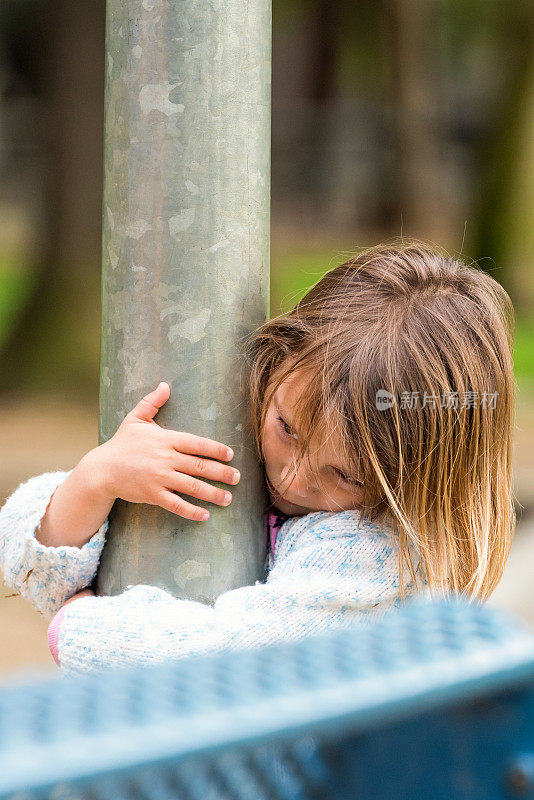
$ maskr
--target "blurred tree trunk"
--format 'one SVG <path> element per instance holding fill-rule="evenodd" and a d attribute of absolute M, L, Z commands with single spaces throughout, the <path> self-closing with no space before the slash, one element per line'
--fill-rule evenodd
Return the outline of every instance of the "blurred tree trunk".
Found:
<path fill-rule="evenodd" d="M 319 105 L 329 102 L 333 97 L 335 92 L 338 40 L 339 32 L 337 5 L 329 0 L 314 0 L 312 10 L 309 17 L 312 27 L 311 32 L 310 59 L 307 94 L 314 104 Z"/>
<path fill-rule="evenodd" d="M 534 201 L 534 4 L 512 1 L 501 9 L 499 32 L 500 45 L 505 54 L 502 63 L 504 76 L 496 120 L 488 128 L 488 135 L 480 148 L 478 169 L 480 177 L 469 249 L 471 255 L 507 289 L 518 310 L 531 314 L 534 306 L 534 237 L 533 233 Z"/>
<path fill-rule="evenodd" d="M 105 12 L 105 0 L 57 0 L 41 5 L 43 17 L 40 35 L 47 39 L 39 53 L 41 61 L 35 64 L 43 82 L 43 113 L 34 123 L 40 125 L 50 159 L 47 195 L 46 243 L 35 291 L 12 332 L 1 355 L 0 388 L 3 392 L 41 390 L 50 386 L 60 390 L 76 387 L 80 394 L 93 391 L 98 397 L 101 241 L 101 216 Z"/>
<path fill-rule="evenodd" d="M 307 157 L 302 160 L 303 168 L 302 185 L 306 187 L 314 211 L 325 209 L 328 200 L 332 142 L 331 118 L 336 116 L 331 113 L 336 91 L 336 84 L 340 29 L 339 21 L 339 4 L 330 0 L 311 0 L 307 13 L 307 26 L 309 31 L 308 69 L 304 93 L 310 104 L 309 139 Z"/>
<path fill-rule="evenodd" d="M 504 283 L 513 299 L 516 310 L 532 318 L 534 310 L 534 113 L 534 59 L 531 54 L 531 62 L 526 77 L 525 93 L 521 103 L 522 113 L 518 122 L 517 145 L 514 149 L 515 161 L 508 186 L 508 192 L 503 213 L 503 236 L 500 244 L 497 267 L 501 266 L 504 271 Z M 534 41 L 530 49 L 530 53 L 534 52 Z M 498 272 L 495 277 L 500 280 Z"/>
<path fill-rule="evenodd" d="M 436 35 L 438 6 L 434 0 L 383 0 L 382 9 L 389 61 L 389 89 L 388 104 L 391 115 L 391 125 L 393 144 L 393 193 L 390 197 L 390 220 L 394 226 L 411 234 L 426 236 L 438 234 L 441 229 L 440 219 L 443 213 L 442 199 L 440 195 L 440 127 L 438 123 L 438 111 L 442 93 L 439 78 L 438 39 Z"/>
<path fill-rule="evenodd" d="M 0 42 L 0 175 L 2 173 L 6 156 L 6 140 L 5 121 L 3 112 L 3 108 L 5 100 L 5 89 L 7 81 L 7 65 L 4 50 L 2 46 L 3 42 Z"/>

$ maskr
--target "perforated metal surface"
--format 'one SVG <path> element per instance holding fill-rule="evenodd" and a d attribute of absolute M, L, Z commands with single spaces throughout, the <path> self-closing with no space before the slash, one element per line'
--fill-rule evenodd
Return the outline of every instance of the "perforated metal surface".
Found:
<path fill-rule="evenodd" d="M 519 624 L 500 612 L 460 603 L 418 603 L 391 613 L 370 627 L 254 650 L 231 652 L 152 667 L 106 671 L 77 677 L 8 685 L 0 690 L 0 797 L 33 798 L 136 798 L 233 799 L 327 798 L 333 785 L 331 753 L 357 734 L 365 734 L 391 721 L 410 717 L 462 699 L 471 699 L 528 681 L 534 677 L 534 637 Z"/>

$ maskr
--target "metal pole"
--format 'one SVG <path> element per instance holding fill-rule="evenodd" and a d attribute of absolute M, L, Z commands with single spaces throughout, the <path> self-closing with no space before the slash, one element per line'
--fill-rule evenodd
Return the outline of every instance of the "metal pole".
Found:
<path fill-rule="evenodd" d="M 131 584 L 146 583 L 165 588 L 176 596 L 211 601 L 225 590 L 253 582 L 261 576 L 264 553 L 262 519 L 265 506 L 263 475 L 254 450 L 247 399 L 247 374 L 241 352 L 242 338 L 267 318 L 269 290 L 270 109 L 271 0 L 108 0 L 106 31 L 105 175 L 103 214 L 102 335 L 99 443 L 109 440 L 128 411 L 163 379 L 171 385 L 171 397 L 155 418 L 159 425 L 210 437 L 232 446 L 242 478 L 227 509 L 186 497 L 211 511 L 208 523 L 191 522 L 155 506 L 117 501 L 110 515 L 110 527 L 96 585 L 100 594 L 117 594 Z"/>

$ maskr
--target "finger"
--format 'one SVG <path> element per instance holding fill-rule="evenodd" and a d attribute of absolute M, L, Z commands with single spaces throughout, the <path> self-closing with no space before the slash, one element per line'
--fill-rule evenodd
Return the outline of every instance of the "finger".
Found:
<path fill-rule="evenodd" d="M 232 496 L 230 492 L 199 480 L 195 477 L 175 471 L 169 481 L 168 488 L 172 490 L 223 506 L 229 505 L 232 500 Z"/>
<path fill-rule="evenodd" d="M 203 437 L 184 432 L 174 431 L 169 431 L 172 434 L 171 443 L 178 452 L 212 458 L 219 460 L 227 461 L 233 458 L 233 451 L 227 446 L 219 442 Z"/>
<path fill-rule="evenodd" d="M 185 500 L 181 497 L 169 491 L 164 491 L 159 495 L 158 502 L 159 506 L 181 517 L 195 521 L 206 521 L 209 517 L 209 511 L 194 505 Z"/>
<path fill-rule="evenodd" d="M 208 459 L 198 456 L 192 456 L 179 452 L 175 469 L 179 472 L 194 476 L 201 476 L 206 479 L 227 483 L 233 485 L 237 484 L 240 479 L 240 474 L 238 470 L 230 466 L 226 466 L 218 461 Z"/>
<path fill-rule="evenodd" d="M 130 413 L 140 420 L 151 421 L 158 411 L 168 399 L 170 395 L 170 389 L 169 384 L 165 382 L 161 382 L 155 390 L 151 392 L 141 399 Z"/>

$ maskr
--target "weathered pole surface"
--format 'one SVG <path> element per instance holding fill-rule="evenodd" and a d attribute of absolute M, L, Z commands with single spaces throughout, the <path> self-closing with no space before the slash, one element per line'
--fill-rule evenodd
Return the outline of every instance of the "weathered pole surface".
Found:
<path fill-rule="evenodd" d="M 266 499 L 262 472 L 254 450 L 247 399 L 247 371 L 242 354 L 243 338 L 267 318 L 269 291 L 270 105 L 271 9 L 269 0 L 108 0 L 106 28 L 105 164 L 103 218 L 102 328 L 99 443 L 107 441 L 137 402 L 163 379 L 171 385 L 171 397 L 155 418 L 160 426 L 199 434 L 232 446 L 242 477 L 238 487 L 230 487 L 235 500 L 225 508 L 184 495 L 190 501 L 210 509 L 211 517 L 207 523 L 190 522 L 157 506 L 116 501 L 110 516 L 110 527 L 96 584 L 100 594 L 117 594 L 130 585 L 145 583 L 165 588 L 176 596 L 211 601 L 225 590 L 250 583 L 261 577 L 264 554 L 262 522 Z"/>

